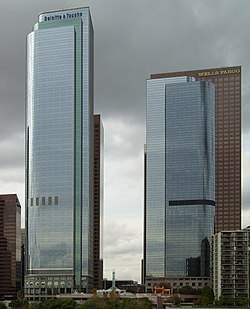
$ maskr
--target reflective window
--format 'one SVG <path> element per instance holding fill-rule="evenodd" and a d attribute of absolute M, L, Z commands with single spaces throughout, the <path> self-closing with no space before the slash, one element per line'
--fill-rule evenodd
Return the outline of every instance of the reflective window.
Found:
<path fill-rule="evenodd" d="M 182 276 L 205 276 L 209 271 L 209 265 L 208 261 L 204 264 L 210 245 L 210 238 L 213 234 L 214 224 L 214 206 L 205 200 L 215 201 L 215 155 L 214 151 L 215 135 L 215 106 L 215 88 L 213 84 L 186 77 L 151 79 L 147 81 L 147 146 L 146 161 L 147 165 L 146 188 L 146 275 L 169 277 Z M 180 201 L 196 201 L 193 205 L 189 202 L 184 205 Z M 174 201 L 173 206 L 169 205 L 169 201 Z M 200 205 L 198 201 L 205 201 Z"/>

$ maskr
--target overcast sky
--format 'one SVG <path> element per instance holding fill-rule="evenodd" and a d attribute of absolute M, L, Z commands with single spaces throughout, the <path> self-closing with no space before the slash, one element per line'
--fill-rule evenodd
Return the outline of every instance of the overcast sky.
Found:
<path fill-rule="evenodd" d="M 43 11 L 74 7 L 89 6 L 91 10 L 95 33 L 95 112 L 102 115 L 105 131 L 105 171 L 104 250 L 104 275 L 111 279 L 111 272 L 114 267 L 117 279 L 129 279 L 140 280 L 140 262 L 142 255 L 143 185 L 143 145 L 145 141 L 145 114 L 146 78 L 152 73 L 209 68 L 224 66 L 242 65 L 243 84 L 242 88 L 243 102 L 243 179 L 243 227 L 250 225 L 250 196 L 249 192 L 250 144 L 250 107 L 249 103 L 250 89 L 249 83 L 250 75 L 250 0 L 100 0 L 81 1 L 77 0 L 0 0 L 0 7 L 0 181 L 0 193 L 18 193 L 24 211 L 24 122 L 25 100 L 25 62 L 26 36 L 32 29 L 33 24 L 37 22 L 37 15 Z"/>

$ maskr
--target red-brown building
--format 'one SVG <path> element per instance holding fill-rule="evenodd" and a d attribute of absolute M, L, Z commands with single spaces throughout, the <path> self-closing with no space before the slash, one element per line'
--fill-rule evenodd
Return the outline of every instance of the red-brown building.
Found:
<path fill-rule="evenodd" d="M 215 232 L 226 230 L 236 230 L 241 229 L 241 66 L 234 66 L 232 67 L 227 67 L 187 71 L 166 73 L 154 74 L 150 76 L 151 79 L 184 76 L 192 76 L 199 80 L 205 80 L 214 83 L 216 87 L 216 143 L 215 147 L 216 169 L 215 180 L 216 178 L 215 189 L 216 203 Z"/>
<path fill-rule="evenodd" d="M 94 233 L 93 238 L 93 250 L 93 262 L 94 288 L 98 289 L 102 289 L 103 273 L 103 260 L 102 253 L 103 239 L 102 241 L 103 233 L 102 229 L 103 227 L 103 133 L 103 126 L 100 115 L 94 115 L 94 195 L 94 199 L 93 228 Z"/>
<path fill-rule="evenodd" d="M 10 194 L 6 195 L 0 195 L 0 299 L 9 298 L 15 297 L 16 293 L 21 287 L 21 207 L 18 199 L 16 194 Z"/>

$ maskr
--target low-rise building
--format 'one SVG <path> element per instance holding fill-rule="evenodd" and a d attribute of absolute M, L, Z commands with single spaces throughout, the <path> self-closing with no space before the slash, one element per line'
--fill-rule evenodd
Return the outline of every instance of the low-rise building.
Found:
<path fill-rule="evenodd" d="M 21 207 L 20 203 L 16 194 L 1 194 L 0 197 L 0 299 L 8 299 L 15 298 L 17 291 L 21 289 Z"/>
<path fill-rule="evenodd" d="M 154 287 L 156 286 L 163 285 L 168 287 L 171 289 L 172 293 L 178 292 L 178 290 L 184 287 L 188 286 L 193 288 L 194 289 L 201 289 L 206 286 L 211 286 L 210 277 L 185 277 L 175 278 L 147 277 L 145 281 L 145 292 L 148 293 L 153 293 L 154 291 Z"/>
<path fill-rule="evenodd" d="M 249 271 L 250 261 L 249 263 L 250 255 L 249 249 L 250 245 L 250 227 L 245 229 L 234 231 L 221 231 L 213 236 L 212 247 L 212 281 L 215 298 L 224 297 L 236 300 L 237 299 L 250 299 L 250 289 L 249 285 L 250 277 Z"/>

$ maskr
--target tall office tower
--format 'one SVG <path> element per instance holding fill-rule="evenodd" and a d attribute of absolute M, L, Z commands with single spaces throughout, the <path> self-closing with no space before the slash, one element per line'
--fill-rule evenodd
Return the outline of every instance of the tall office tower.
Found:
<path fill-rule="evenodd" d="M 94 115 L 94 217 L 93 215 L 94 221 L 93 225 L 94 229 L 94 249 L 93 253 L 94 263 L 94 288 L 102 289 L 103 275 L 103 166 L 103 153 L 104 133 L 103 126 L 100 115 Z"/>
<path fill-rule="evenodd" d="M 216 205 L 215 228 L 216 232 L 224 230 L 234 230 L 241 229 L 241 66 L 234 66 L 232 67 L 225 67 L 190 71 L 155 74 L 151 75 L 151 79 L 174 77 L 183 75 L 192 76 L 199 80 L 205 80 L 214 83 L 216 87 L 216 142 L 216 185 L 215 190 L 216 194 Z"/>
<path fill-rule="evenodd" d="M 25 290 L 28 299 L 38 299 L 44 297 L 52 297 L 59 293 L 70 293 L 74 290 L 83 291 L 90 291 L 93 286 L 93 28 L 89 9 L 88 7 L 41 13 L 39 19 L 32 32 L 28 35 L 27 44 L 27 97 L 26 120 L 26 219 L 27 241 L 26 255 L 27 259 L 26 269 Z"/>
<path fill-rule="evenodd" d="M 21 289 L 21 207 L 18 198 L 16 194 L 8 194 L 6 195 L 0 195 L 0 299 L 7 297 L 11 297 L 15 298 L 17 291 Z"/>
<path fill-rule="evenodd" d="M 145 243 L 145 273 L 146 277 L 172 278 L 177 277 L 196 277 L 209 275 L 209 269 L 205 254 L 206 249 L 209 245 L 209 241 L 214 232 L 215 194 L 215 156 L 214 149 L 215 135 L 214 118 L 215 88 L 213 84 L 203 81 L 197 81 L 191 77 L 184 77 L 153 79 L 147 80 L 147 92 L 146 153 L 146 206 L 145 210 L 146 218 Z"/>

